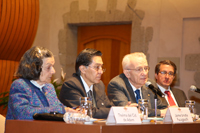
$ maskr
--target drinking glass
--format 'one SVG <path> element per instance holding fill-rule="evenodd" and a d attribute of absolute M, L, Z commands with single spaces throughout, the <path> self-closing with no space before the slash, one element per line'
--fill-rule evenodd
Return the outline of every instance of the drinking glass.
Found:
<path fill-rule="evenodd" d="M 80 109 L 81 113 L 82 113 L 89 116 L 91 119 L 92 117 L 92 101 L 88 98 L 90 97 L 81 97 L 80 100 L 80 107 L 81 111 Z"/>
<path fill-rule="evenodd" d="M 185 107 L 188 107 L 190 111 L 190 113 L 194 114 L 195 112 L 195 101 L 193 100 L 186 100 L 185 103 Z"/>
<path fill-rule="evenodd" d="M 139 99 L 138 102 L 138 111 L 141 118 L 143 121 L 143 119 L 147 119 L 148 117 L 148 100 L 146 99 Z"/>

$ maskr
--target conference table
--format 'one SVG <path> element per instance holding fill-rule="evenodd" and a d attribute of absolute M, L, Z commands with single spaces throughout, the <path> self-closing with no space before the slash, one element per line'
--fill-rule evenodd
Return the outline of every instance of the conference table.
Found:
<path fill-rule="evenodd" d="M 68 124 L 64 122 L 60 121 L 54 121 L 34 120 L 7 120 L 6 122 L 5 133 L 86 133 L 131 133 L 135 132 L 140 133 L 198 133 L 200 129 L 200 122 L 198 121 L 190 123 L 180 123 L 176 124 L 172 123 L 155 122 L 151 122 L 139 124 L 131 124 L 127 125 L 121 124 L 114 124 L 106 125 L 105 123 L 85 124 Z"/>

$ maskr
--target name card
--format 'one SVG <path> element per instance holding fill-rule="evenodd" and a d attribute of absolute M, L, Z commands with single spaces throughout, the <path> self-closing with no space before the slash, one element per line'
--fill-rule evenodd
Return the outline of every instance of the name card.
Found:
<path fill-rule="evenodd" d="M 110 111 L 107 118 L 106 124 L 126 124 L 141 123 L 141 121 L 138 111 L 136 107 L 111 107 Z"/>
<path fill-rule="evenodd" d="M 189 108 L 183 107 L 180 108 L 176 107 L 169 107 L 167 110 L 164 120 L 164 122 L 168 122 L 179 123 L 189 122 L 193 122 L 193 120 L 189 110 Z"/>

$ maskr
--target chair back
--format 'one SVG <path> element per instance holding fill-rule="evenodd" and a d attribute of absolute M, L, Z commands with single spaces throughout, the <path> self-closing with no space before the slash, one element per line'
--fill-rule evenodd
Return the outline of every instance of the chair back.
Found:
<path fill-rule="evenodd" d="M 5 117 L 4 116 L 0 114 L 0 133 L 4 133 L 5 131 Z"/>

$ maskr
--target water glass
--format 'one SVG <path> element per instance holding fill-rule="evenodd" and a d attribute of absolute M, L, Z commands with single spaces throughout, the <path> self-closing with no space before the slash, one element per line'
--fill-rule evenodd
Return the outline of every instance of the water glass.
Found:
<path fill-rule="evenodd" d="M 138 102 L 138 111 L 141 118 L 143 121 L 143 119 L 147 119 L 148 117 L 148 100 L 146 99 L 139 99 Z"/>
<path fill-rule="evenodd" d="M 81 111 L 80 109 L 81 113 L 82 113 L 89 116 L 91 119 L 92 117 L 92 102 L 89 97 L 81 97 L 80 100 L 80 105 Z"/>
<path fill-rule="evenodd" d="M 190 111 L 190 113 L 194 114 L 195 112 L 195 101 L 193 100 L 186 100 L 185 103 L 185 107 L 188 107 Z"/>

